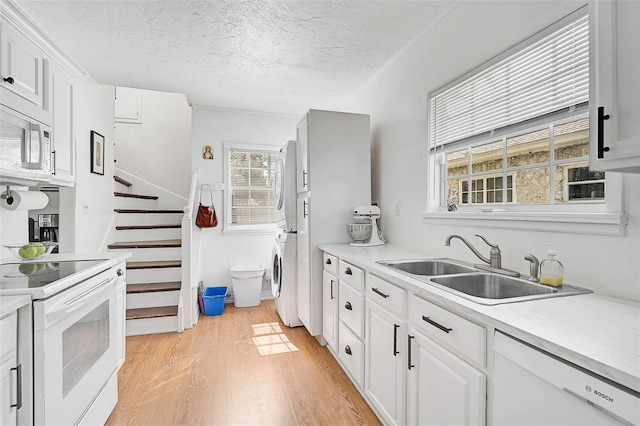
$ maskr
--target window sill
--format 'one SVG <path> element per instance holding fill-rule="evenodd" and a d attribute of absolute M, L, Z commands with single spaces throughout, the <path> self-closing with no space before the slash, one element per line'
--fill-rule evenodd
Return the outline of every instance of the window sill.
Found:
<path fill-rule="evenodd" d="M 451 223 L 467 225 L 479 225 L 496 228 L 539 231 L 624 236 L 629 216 L 623 213 L 588 213 L 566 212 L 466 212 L 462 211 L 450 212 L 425 212 L 419 214 L 427 221 L 432 221 L 442 223 Z"/>

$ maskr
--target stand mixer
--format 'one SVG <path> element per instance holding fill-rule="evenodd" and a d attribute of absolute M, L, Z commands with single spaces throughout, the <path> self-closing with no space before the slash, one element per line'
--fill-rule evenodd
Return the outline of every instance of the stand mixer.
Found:
<path fill-rule="evenodd" d="M 354 223 L 347 225 L 348 230 L 351 237 L 354 241 L 349 245 L 354 246 L 363 247 L 384 245 L 385 243 L 381 233 L 378 228 L 377 221 L 380 217 L 381 210 L 376 206 L 358 206 L 354 208 L 353 213 Z"/>

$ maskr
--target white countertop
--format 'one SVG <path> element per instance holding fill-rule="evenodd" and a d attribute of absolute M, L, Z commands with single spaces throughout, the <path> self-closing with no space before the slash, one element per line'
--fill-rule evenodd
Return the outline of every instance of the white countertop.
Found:
<path fill-rule="evenodd" d="M 23 295 L 19 296 L 0 296 L 0 318 L 2 318 L 6 315 L 10 314 L 20 308 L 31 303 L 31 298 L 27 295 Z"/>
<path fill-rule="evenodd" d="M 470 319 L 493 327 L 595 373 L 636 391 L 640 393 L 640 302 L 623 300 L 594 293 L 494 305 L 481 305 L 429 284 L 409 277 L 375 262 L 385 260 L 435 257 L 427 253 L 391 245 L 372 247 L 355 247 L 342 245 L 321 245 L 320 249 L 417 293 Z"/>

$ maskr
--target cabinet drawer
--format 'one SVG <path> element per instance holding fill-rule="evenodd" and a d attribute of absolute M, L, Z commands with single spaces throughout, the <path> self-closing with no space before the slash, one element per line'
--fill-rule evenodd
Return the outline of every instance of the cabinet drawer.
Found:
<path fill-rule="evenodd" d="M 346 325 L 359 337 L 363 337 L 364 331 L 364 308 L 365 298 L 363 294 L 357 291 L 340 281 L 339 288 L 339 319 Z"/>
<path fill-rule="evenodd" d="M 347 370 L 359 385 L 363 388 L 364 382 L 364 343 L 359 339 L 341 322 L 339 328 L 339 358 L 342 362 Z"/>
<path fill-rule="evenodd" d="M 403 317 L 406 316 L 406 290 L 405 290 L 378 277 L 368 273 L 366 281 L 366 295 L 372 300 L 373 300 L 382 306 L 398 314 Z"/>
<path fill-rule="evenodd" d="M 323 260 L 324 270 L 335 276 L 338 276 L 338 258 L 332 255 L 325 253 L 323 253 Z"/>
<path fill-rule="evenodd" d="M 455 350 L 466 359 L 474 362 L 479 366 L 484 367 L 486 363 L 486 329 L 427 301 L 416 296 L 410 296 L 409 301 L 409 319 L 422 331 L 431 338 L 447 347 Z"/>
<path fill-rule="evenodd" d="M 364 271 L 361 269 L 352 265 L 340 259 L 339 264 L 339 277 L 340 281 L 345 283 L 360 291 L 360 292 L 364 292 Z"/>

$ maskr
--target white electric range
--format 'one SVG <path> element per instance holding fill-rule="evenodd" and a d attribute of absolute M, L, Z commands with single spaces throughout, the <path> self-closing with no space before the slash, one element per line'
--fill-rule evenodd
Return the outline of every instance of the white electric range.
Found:
<path fill-rule="evenodd" d="M 32 374 L 24 377 L 32 377 L 33 383 L 28 383 L 24 388 L 33 389 L 33 425 L 56 424 L 104 424 L 117 400 L 117 374 L 119 359 L 124 349 L 121 343 L 124 308 L 118 304 L 118 284 L 124 281 L 124 257 L 105 254 L 92 256 L 51 255 L 40 261 L 8 261 L 0 264 L 0 295 L 29 295 L 32 300 L 32 321 L 33 365 Z"/>

